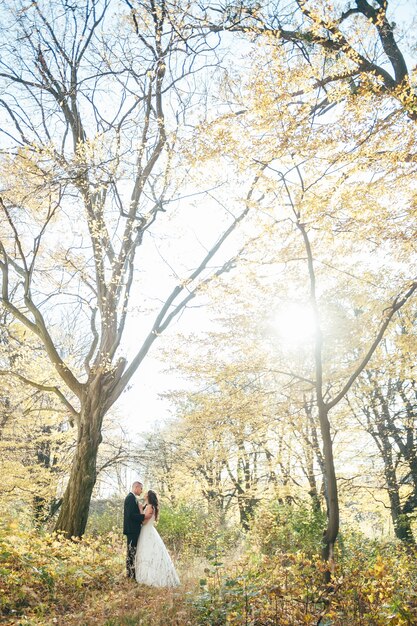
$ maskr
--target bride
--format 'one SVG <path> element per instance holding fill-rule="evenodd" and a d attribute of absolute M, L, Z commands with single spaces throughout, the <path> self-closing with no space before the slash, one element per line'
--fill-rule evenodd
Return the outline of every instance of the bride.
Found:
<path fill-rule="evenodd" d="M 151 518 L 145 520 L 142 526 L 137 546 L 135 565 L 136 581 L 139 583 L 157 587 L 174 587 L 179 586 L 180 582 L 174 566 L 164 543 L 154 525 L 158 518 L 159 510 L 158 499 L 155 491 L 149 490 L 145 496 L 146 508 L 151 506 L 152 512 Z M 142 513 L 142 507 L 139 503 L 140 512 Z"/>

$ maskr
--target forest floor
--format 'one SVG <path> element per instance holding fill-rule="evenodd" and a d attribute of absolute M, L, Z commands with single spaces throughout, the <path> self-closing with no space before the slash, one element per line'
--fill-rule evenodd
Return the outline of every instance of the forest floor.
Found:
<path fill-rule="evenodd" d="M 198 590 L 198 576 L 201 566 L 195 565 L 185 568 L 180 568 L 181 586 L 177 589 L 156 589 L 141 585 L 128 579 L 123 573 L 110 588 L 95 591 L 85 597 L 81 605 L 63 615 L 45 623 L 45 626 L 55 624 L 59 626 L 85 626 L 89 625 L 116 626 L 198 626 L 193 617 L 193 610 L 191 599 Z"/>
<path fill-rule="evenodd" d="M 187 600 L 187 593 L 183 587 L 179 590 L 156 590 L 142 587 L 123 578 L 109 593 L 108 589 L 102 593 L 96 591 L 89 596 L 85 597 L 83 602 L 71 611 L 64 614 L 45 621 L 45 617 L 40 621 L 32 621 L 31 624 L 39 624 L 65 626 L 85 626 L 89 625 L 112 626 L 183 626 L 190 625 L 197 626 L 192 616 L 192 609 Z M 24 624 L 25 622 L 20 621 L 15 623 Z"/>
<path fill-rule="evenodd" d="M 260 546 L 248 540 L 244 552 L 236 545 L 232 551 L 213 554 L 208 549 L 205 556 L 181 550 L 172 554 L 182 584 L 176 589 L 153 589 L 127 580 L 124 570 L 124 543 L 119 534 L 115 533 L 69 541 L 57 535 L 24 530 L 15 522 L 0 530 L 0 624 L 13 626 L 318 626 L 417 626 L 417 550 L 394 541 L 373 543 L 360 535 L 346 535 L 340 547 L 331 586 L 324 582 L 325 565 L 318 554 L 303 550 L 294 533 L 288 538 L 285 552 L 280 526 L 267 535 L 268 542 Z"/>
<path fill-rule="evenodd" d="M 88 626 L 92 625 L 113 626 L 197 626 L 190 601 L 195 585 L 189 580 L 179 588 L 172 590 L 158 590 L 139 585 L 121 575 L 119 581 L 113 581 L 112 588 L 94 589 L 90 592 L 84 590 L 77 603 L 77 595 L 69 590 L 71 601 L 64 607 L 50 605 L 48 614 L 42 612 L 37 616 L 37 607 L 33 605 L 30 609 L 17 616 L 10 615 L 0 618 L 0 624 L 6 625 L 47 626 Z"/>

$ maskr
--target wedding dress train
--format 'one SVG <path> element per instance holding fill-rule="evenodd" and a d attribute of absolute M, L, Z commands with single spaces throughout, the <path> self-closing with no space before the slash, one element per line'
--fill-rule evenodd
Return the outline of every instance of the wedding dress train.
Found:
<path fill-rule="evenodd" d="M 136 576 L 137 583 L 158 587 L 175 587 L 181 584 L 172 561 L 163 541 L 154 525 L 155 520 L 154 515 L 142 527 L 137 546 L 135 566 Z"/>

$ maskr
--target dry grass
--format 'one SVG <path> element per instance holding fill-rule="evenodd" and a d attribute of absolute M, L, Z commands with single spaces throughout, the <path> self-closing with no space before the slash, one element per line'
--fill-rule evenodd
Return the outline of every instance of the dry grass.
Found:
<path fill-rule="evenodd" d="M 186 594 L 183 588 L 179 590 L 157 590 L 137 585 L 133 583 L 127 584 L 125 579 L 121 584 L 109 592 L 101 594 L 95 593 L 74 611 L 47 621 L 33 622 L 38 624 L 66 626 L 96 625 L 107 626 L 133 626 L 133 624 L 140 626 L 158 626 L 169 625 L 182 626 L 194 624 L 191 607 L 186 603 Z"/>
<path fill-rule="evenodd" d="M 95 591 L 90 595 L 86 597 L 81 605 L 61 616 L 56 616 L 47 622 L 32 622 L 38 624 L 65 626 L 85 626 L 89 625 L 116 626 L 195 626 L 196 622 L 189 599 L 196 590 L 201 564 L 180 568 L 181 586 L 176 589 L 157 589 L 138 584 L 121 575 L 119 579 L 111 589 L 105 589 L 102 593 Z"/>
<path fill-rule="evenodd" d="M 9 626 L 88 626 L 92 625 L 109 626 L 196 626 L 196 620 L 190 598 L 196 593 L 198 582 L 205 565 L 201 560 L 196 562 L 179 565 L 177 569 L 181 580 L 181 586 L 175 589 L 157 589 L 138 584 L 134 581 L 130 580 L 121 572 L 119 576 L 112 576 L 107 585 L 103 584 L 101 590 L 94 587 L 90 591 L 84 587 L 79 593 L 74 589 L 69 589 L 65 603 L 49 604 L 47 614 L 43 609 L 39 616 L 35 606 L 28 608 L 22 615 L 0 617 L 0 623 Z"/>

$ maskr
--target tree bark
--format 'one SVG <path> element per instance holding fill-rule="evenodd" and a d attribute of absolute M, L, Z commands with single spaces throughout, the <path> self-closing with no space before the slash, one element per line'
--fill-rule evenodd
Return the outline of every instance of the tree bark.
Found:
<path fill-rule="evenodd" d="M 319 407 L 319 417 L 323 446 L 323 456 L 325 472 L 324 475 L 326 482 L 326 492 L 327 496 L 326 500 L 327 508 L 327 527 L 323 534 L 323 541 L 322 556 L 329 566 L 325 573 L 326 582 L 330 582 L 331 576 L 334 566 L 334 548 L 339 530 L 339 507 L 337 483 L 333 453 L 333 445 L 327 407 L 324 404 Z"/>
<path fill-rule="evenodd" d="M 323 459 L 323 454 L 320 448 L 318 439 L 317 430 L 312 411 L 312 403 L 310 403 L 304 397 L 304 409 L 306 417 L 306 427 L 303 435 L 305 452 L 304 451 L 306 465 L 305 472 L 309 485 L 309 495 L 311 498 L 313 512 L 318 513 L 322 511 L 321 501 L 321 496 L 318 487 L 315 472 L 315 467 L 314 460 L 316 459 L 323 477 L 322 488 L 322 494 L 327 502 L 327 490 L 325 478 L 326 474 Z"/>
<path fill-rule="evenodd" d="M 380 426 L 379 430 L 384 468 L 385 479 L 387 484 L 391 516 L 393 523 L 394 532 L 397 538 L 402 541 L 411 544 L 415 543 L 411 527 L 411 522 L 408 515 L 405 513 L 401 504 L 400 490 L 392 458 L 392 447 L 389 441 L 387 432 Z"/>
<path fill-rule="evenodd" d="M 63 503 L 54 529 L 61 531 L 69 538 L 74 537 L 80 537 L 85 533 L 91 499 L 97 476 L 97 457 L 99 446 L 102 440 L 101 430 L 103 418 L 105 414 L 103 387 L 103 377 L 97 377 L 87 389 L 81 403 L 81 408 L 76 449 L 69 479 L 63 498 Z"/>
<path fill-rule="evenodd" d="M 390 504 L 391 515 L 393 522 L 394 533 L 397 538 L 403 542 L 411 545 L 415 544 L 415 542 L 411 527 L 411 522 L 409 516 L 405 513 L 401 512 L 401 507 L 398 493 L 394 490 L 388 489 Z"/>

